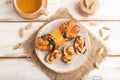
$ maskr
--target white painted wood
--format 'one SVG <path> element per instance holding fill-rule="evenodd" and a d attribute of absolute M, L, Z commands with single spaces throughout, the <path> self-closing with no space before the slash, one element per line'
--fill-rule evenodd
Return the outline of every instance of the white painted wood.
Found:
<path fill-rule="evenodd" d="M 91 34 L 92 33 L 102 41 L 104 42 L 102 43 L 106 43 L 105 44 L 110 50 L 110 54 L 120 54 L 120 48 L 119 50 L 120 46 L 120 41 L 119 43 L 120 39 L 119 35 L 120 33 L 120 29 L 119 25 L 120 27 L 120 22 L 95 22 L 99 25 L 97 26 L 92 26 L 88 23 L 90 22 L 82 22 L 84 26 L 86 26 L 87 29 L 90 30 Z M 99 30 L 103 28 L 101 27 L 108 27 L 112 30 L 103 30 L 104 32 L 103 38 L 101 38 L 99 34 Z M 111 36 L 109 40 L 105 41 L 102 40 L 108 35 L 111 34 Z"/>
<path fill-rule="evenodd" d="M 0 60 L 0 80 L 50 80 L 48 76 L 39 69 L 32 63 L 27 61 L 24 59 L 18 59 L 20 60 L 14 59 L 16 60 Z"/>
<path fill-rule="evenodd" d="M 25 54 L 23 53 L 25 53 L 23 49 L 24 48 L 20 48 L 16 50 L 13 50 L 14 46 L 20 42 L 22 42 L 26 40 L 30 35 L 40 27 L 40 25 L 44 24 L 42 23 L 38 23 L 40 22 L 36 23 L 38 22 L 31 24 L 33 25 L 29 30 L 25 30 L 25 33 L 23 38 L 20 38 L 19 35 L 19 30 L 21 27 L 25 28 L 25 26 L 30 22 L 26 23 L 0 23 L 0 33 L 1 31 L 0 36 L 0 45 L 1 43 L 0 48 L 0 56 L 24 56 Z"/>
<path fill-rule="evenodd" d="M 27 61 L 23 59 L 13 59 L 13 60 L 8 59 L 6 60 L 0 60 L 0 80 L 51 80 L 46 76 L 48 75 L 46 75 L 32 63 Z M 120 78 L 120 59 L 119 57 L 117 58 L 108 58 L 104 59 L 104 61 L 100 64 L 100 68 L 98 69 L 96 69 L 92 71 L 87 75 L 85 77 L 83 80 L 100 80 L 100 79 L 96 79 L 96 77 L 97 75 L 97 78 L 102 77 L 102 80 L 119 80 Z"/>
<path fill-rule="evenodd" d="M 25 23 L 20 22 L 10 23 L 4 22 L 6 23 L 0 23 L 0 57 L 7 56 L 14 56 L 12 57 L 19 56 L 26 56 L 25 52 L 24 52 L 23 48 L 21 48 L 17 50 L 14 51 L 13 49 L 14 45 L 18 43 L 18 42 L 22 42 L 28 38 L 33 32 L 39 28 L 39 26 L 43 24 L 44 23 L 39 22 L 35 22 L 30 30 L 25 31 L 25 36 L 24 38 L 20 38 L 19 36 L 19 32 L 18 32 L 20 28 L 25 26 L 29 23 L 25 22 Z M 8 59 L 6 60 L 0 60 L 0 80 L 50 80 L 46 74 L 45 74 L 32 63 L 27 61 L 25 59 L 21 59 L 17 60 L 17 59 L 12 60 Z M 83 80 L 99 80 L 99 78 L 102 78 L 102 80 L 119 80 L 120 78 L 120 59 L 119 57 L 117 58 L 106 58 L 102 63 L 99 70 L 96 69 L 91 72 L 90 73 L 90 74 L 86 76 Z M 89 25 L 89 22 L 82 22 L 90 31 L 102 41 L 102 40 L 99 35 L 98 31 L 101 27 L 106 26 L 108 26 L 112 29 L 109 31 L 105 31 L 105 35 L 111 33 L 112 36 L 111 36 L 110 40 L 109 40 L 105 42 L 103 41 L 111 51 L 111 54 L 120 54 L 120 36 L 119 38 L 120 30 L 120 22 L 99 22 L 99 24 L 97 27 L 93 27 Z M 100 8 L 96 13 L 95 15 L 88 17 L 91 18 L 102 20 L 120 20 L 120 5 L 119 7 L 120 0 L 99 0 L 100 2 Z M 60 7 L 64 7 L 68 9 L 71 14 L 72 14 L 74 18 L 81 20 L 85 19 L 89 19 L 80 15 L 78 11 L 74 8 L 76 8 L 76 4 L 81 0 L 48 0 L 48 4 L 49 16 L 41 16 L 34 20 L 45 20 L 49 17 L 56 12 L 56 10 L 60 8 Z M 13 8 L 12 4 L 12 0 L 0 0 L 0 21 L 26 21 L 26 20 L 17 15 Z M 97 79 L 96 77 L 97 75 Z"/>
<path fill-rule="evenodd" d="M 120 20 L 120 8 L 119 6 L 120 0 L 99 0 L 100 4 L 100 8 L 99 9 L 96 13 L 95 15 L 88 17 L 91 18 L 102 20 L 107 20 L 105 19 L 110 20 L 108 19 L 113 20 Z M 80 20 L 87 19 L 89 18 L 86 18 L 80 15 L 78 10 L 76 10 L 76 6 L 80 0 L 63 0 L 65 1 L 59 0 L 48 0 L 48 5 L 47 9 L 49 10 L 49 16 L 41 16 L 38 18 L 34 20 L 45 20 L 50 16 L 56 12 L 60 7 L 64 7 L 68 9 L 73 16 L 75 18 Z M 17 15 L 13 8 L 12 1 L 14 0 L 0 0 L 0 9 L 1 7 L 0 14 L 0 21 L 24 21 L 26 20 Z"/>
<path fill-rule="evenodd" d="M 114 58 L 107 58 L 100 64 L 100 68 L 98 69 L 96 69 L 90 72 L 90 74 L 86 76 L 83 80 L 119 80 L 120 78 L 120 58 L 118 57 Z M 101 78 L 103 79 L 100 79 Z"/>
<path fill-rule="evenodd" d="M 13 50 L 13 48 L 17 43 L 22 42 L 28 38 L 31 34 L 39 28 L 39 26 L 43 24 L 44 23 L 38 22 L 34 22 L 32 27 L 31 28 L 31 29 L 25 31 L 25 34 L 23 38 L 20 38 L 19 35 L 19 30 L 21 27 L 25 27 L 29 22 L 21 23 L 23 22 L 19 23 L 18 22 L 14 23 L 7 23 L 3 22 L 5 23 L 0 23 L 0 56 L 22 56 L 26 55 L 23 53 L 25 53 L 23 49 L 24 48 L 16 49 L 18 50 Z M 108 34 L 110 33 L 111 34 L 111 38 L 107 41 L 104 41 L 104 42 L 110 50 L 111 54 L 120 54 L 120 48 L 119 50 L 120 46 L 120 38 L 118 34 L 120 34 L 120 22 L 98 22 L 99 25 L 95 27 L 90 25 L 89 26 L 89 22 L 82 22 L 82 24 L 88 28 L 93 34 L 101 40 L 103 39 L 101 37 L 100 39 L 99 33 L 100 32 L 98 32 L 101 27 L 106 26 L 110 27 L 112 29 L 107 31 L 104 30 L 105 34 L 104 37 Z"/>

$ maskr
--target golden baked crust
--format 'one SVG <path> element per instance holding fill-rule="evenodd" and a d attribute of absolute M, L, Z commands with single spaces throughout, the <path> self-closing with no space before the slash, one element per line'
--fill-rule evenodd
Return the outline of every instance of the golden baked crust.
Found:
<path fill-rule="evenodd" d="M 35 41 L 35 46 L 39 49 L 43 51 L 50 50 L 51 51 L 55 51 L 53 50 L 57 49 L 66 42 L 78 36 L 80 30 L 80 26 L 79 28 L 77 20 L 73 19 L 74 20 L 71 20 L 62 24 L 57 28 L 55 29 L 51 32 L 47 34 L 37 38 Z"/>

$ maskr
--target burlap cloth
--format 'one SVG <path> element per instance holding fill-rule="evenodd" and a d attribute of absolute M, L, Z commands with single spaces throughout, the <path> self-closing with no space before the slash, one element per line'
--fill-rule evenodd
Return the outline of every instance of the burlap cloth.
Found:
<path fill-rule="evenodd" d="M 68 73 L 57 73 L 45 67 L 39 60 L 35 53 L 34 46 L 34 42 L 36 35 L 39 30 L 39 29 L 33 33 L 23 44 L 23 48 L 24 48 L 27 54 L 27 56 L 28 54 L 30 58 L 31 56 L 31 61 L 35 64 L 36 64 L 37 67 L 39 67 L 39 69 L 43 71 L 46 75 L 50 77 L 51 80 L 82 80 L 83 77 L 88 74 L 91 70 L 95 69 L 95 65 L 94 67 L 96 60 L 99 63 L 101 63 L 103 59 L 107 56 L 108 50 L 106 47 L 107 46 L 104 46 L 102 42 L 93 35 L 86 29 L 88 32 L 88 33 L 92 47 L 91 45 L 91 51 L 87 61 L 81 66 L 80 65 L 79 69 L 73 71 Z M 46 22 L 47 24 L 50 20 L 51 21 L 58 18 L 65 18 L 72 19 L 73 17 L 69 14 L 68 10 L 64 8 L 60 8 L 57 12 L 56 10 L 56 13 L 48 19 L 48 22 Z M 96 53 L 99 48 L 102 48 L 100 47 L 104 47 L 104 51 L 101 55 L 97 55 Z M 44 26 L 45 24 L 41 26 L 40 27 L 40 28 Z"/>

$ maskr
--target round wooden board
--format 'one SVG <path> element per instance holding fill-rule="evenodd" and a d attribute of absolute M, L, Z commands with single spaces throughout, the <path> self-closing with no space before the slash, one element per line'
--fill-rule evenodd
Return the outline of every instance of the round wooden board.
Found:
<path fill-rule="evenodd" d="M 87 51 L 83 54 L 79 54 L 79 55 L 75 53 L 75 57 L 73 62 L 71 63 L 73 64 L 67 64 L 62 61 L 62 55 L 61 58 L 60 59 L 56 61 L 51 64 L 50 64 L 45 61 L 45 56 L 50 52 L 45 51 L 41 51 L 36 48 L 35 47 L 36 54 L 40 61 L 48 68 L 56 72 L 60 73 L 64 73 L 73 71 L 80 67 L 83 63 L 84 64 L 85 61 L 87 60 L 90 53 L 90 48 L 91 48 L 89 37 L 86 30 L 85 30 L 83 25 L 79 23 L 80 29 L 81 29 L 79 35 L 85 38 L 86 48 L 87 46 Z M 43 27 L 41 28 L 36 37 L 36 38 L 41 36 L 50 32 L 56 28 L 61 24 L 69 20 L 67 19 L 58 19 L 56 20 L 55 20 L 51 22 L 50 22 Z M 60 50 L 63 49 L 64 46 L 69 45 L 73 45 L 74 41 L 74 39 L 66 43 L 60 47 Z M 60 53 L 62 54 L 62 52 Z"/>

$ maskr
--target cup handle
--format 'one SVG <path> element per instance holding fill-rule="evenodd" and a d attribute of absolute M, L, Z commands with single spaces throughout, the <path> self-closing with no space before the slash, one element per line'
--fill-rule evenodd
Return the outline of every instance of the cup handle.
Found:
<path fill-rule="evenodd" d="M 48 16 L 49 13 L 47 9 L 43 8 L 42 10 L 41 8 L 41 14 L 44 14 L 42 15 Z"/>

